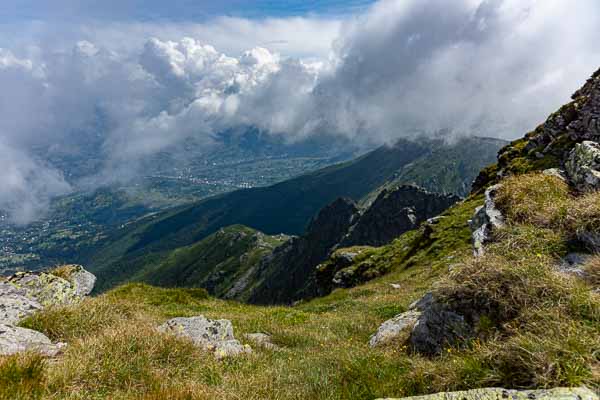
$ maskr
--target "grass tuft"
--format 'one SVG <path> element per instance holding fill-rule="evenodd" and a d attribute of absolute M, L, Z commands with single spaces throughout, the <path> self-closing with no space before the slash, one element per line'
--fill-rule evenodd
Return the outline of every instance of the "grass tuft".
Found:
<path fill-rule="evenodd" d="M 37 354 L 21 354 L 5 357 L 0 357 L 0 400 L 29 400 L 41 398 L 44 391 L 46 378 L 46 364 L 43 358 Z"/>

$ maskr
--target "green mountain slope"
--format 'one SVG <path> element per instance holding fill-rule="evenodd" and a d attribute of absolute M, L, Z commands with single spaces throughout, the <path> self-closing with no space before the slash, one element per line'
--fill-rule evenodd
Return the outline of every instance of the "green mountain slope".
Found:
<path fill-rule="evenodd" d="M 246 284 L 254 269 L 263 257 L 272 252 L 276 247 L 290 239 L 286 235 L 269 236 L 247 227 L 237 225 L 224 228 L 193 245 L 180 248 L 171 253 L 159 266 L 149 271 L 141 273 L 137 279 L 157 286 L 176 287 L 201 287 L 207 289 L 210 294 L 218 297 L 243 298 L 252 286 Z"/>
<path fill-rule="evenodd" d="M 493 139 L 471 138 L 447 144 L 440 140 L 422 140 L 417 143 L 403 140 L 392 146 L 384 146 L 355 160 L 333 166 L 268 187 L 236 191 L 204 200 L 189 206 L 158 214 L 130 224 L 115 232 L 107 243 L 85 261 L 99 277 L 101 289 L 129 279 L 150 264 L 157 265 L 163 257 L 176 248 L 192 244 L 223 227 L 238 224 L 245 225 L 269 234 L 301 234 L 310 220 L 321 208 L 340 197 L 346 197 L 356 201 L 360 201 L 386 183 L 398 180 L 399 174 L 405 168 L 412 172 L 419 170 L 415 166 L 432 164 L 438 167 L 428 170 L 422 169 L 428 175 L 421 177 L 421 181 L 441 182 L 449 169 L 441 166 L 457 163 L 469 166 L 462 169 L 460 184 L 446 187 L 461 192 L 474 178 L 477 170 L 493 161 L 493 155 L 503 143 Z M 442 161 L 441 155 L 445 150 L 454 155 Z M 409 177 L 405 183 L 416 181 Z"/>

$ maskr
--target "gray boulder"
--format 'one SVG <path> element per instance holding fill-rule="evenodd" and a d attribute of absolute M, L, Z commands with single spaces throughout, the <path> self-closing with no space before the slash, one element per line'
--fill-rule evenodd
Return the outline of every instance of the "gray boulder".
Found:
<path fill-rule="evenodd" d="M 369 343 L 371 347 L 384 345 L 393 341 L 404 341 L 411 350 L 426 355 L 433 355 L 440 354 L 445 347 L 455 345 L 472 336 L 473 330 L 463 316 L 450 309 L 447 305 L 438 302 L 431 293 L 427 293 L 421 299 L 410 305 L 409 310 L 383 323 L 371 338 Z"/>
<path fill-rule="evenodd" d="M 600 146 L 597 142 L 589 141 L 585 141 L 575 145 L 568 158 L 565 164 L 566 171 L 570 179 L 576 188 L 582 191 L 591 191 L 600 189 Z"/>
<path fill-rule="evenodd" d="M 410 333 L 421 316 L 421 312 L 416 310 L 410 310 L 398 315 L 391 319 L 386 321 L 380 326 L 375 334 L 370 338 L 369 345 L 372 347 L 376 347 L 387 344 L 391 342 L 399 340 L 404 336 L 408 337 Z"/>
<path fill-rule="evenodd" d="M 511 390 L 500 388 L 486 388 L 463 391 L 451 392 L 444 392 L 435 394 L 402 398 L 402 399 L 421 400 L 598 400 L 598 395 L 586 388 L 559 388 L 539 390 Z"/>
<path fill-rule="evenodd" d="M 42 309 L 42 305 L 34 299 L 26 297 L 26 292 L 11 285 L 4 282 L 0 282 L 0 324 L 17 324 L 22 319 L 33 313 Z"/>
<path fill-rule="evenodd" d="M 178 336 L 190 339 L 196 346 L 214 353 L 215 357 L 219 359 L 251 352 L 251 348 L 242 344 L 234 338 L 232 323 L 228 320 L 210 320 L 201 315 L 196 317 L 184 318 L 180 317 L 171 319 L 157 329 L 161 332 L 172 333 Z"/>
<path fill-rule="evenodd" d="M 82 266 L 78 265 L 71 265 L 72 271 L 70 275 L 67 279 L 70 281 L 74 288 L 76 296 L 83 297 L 89 295 L 93 291 L 96 281 L 96 276 L 83 268 Z"/>
<path fill-rule="evenodd" d="M 494 200 L 498 190 L 502 185 L 498 184 L 490 187 L 485 191 L 485 200 L 484 205 L 477 208 L 473 217 L 468 223 L 472 231 L 472 238 L 474 255 L 479 256 L 483 255 L 484 251 L 484 245 L 491 240 L 492 235 L 494 231 L 502 228 L 505 224 L 504 218 L 500 210 L 497 208 Z"/>
<path fill-rule="evenodd" d="M 46 272 L 19 272 L 9 277 L 3 282 L 5 287 L 12 286 L 21 295 L 30 299 L 34 300 L 44 306 L 72 304 L 78 302 L 92 291 L 96 280 L 96 277 L 81 266 L 77 265 L 65 265 L 54 271 Z M 5 297 L 0 291 L 0 298 Z"/>
<path fill-rule="evenodd" d="M 27 351 L 38 352 L 43 355 L 49 357 L 55 357 L 65 348 L 66 344 L 62 343 L 53 344 L 48 337 L 41 333 L 33 330 L 7 325 L 0 324 L 0 355 L 5 356 Z"/>

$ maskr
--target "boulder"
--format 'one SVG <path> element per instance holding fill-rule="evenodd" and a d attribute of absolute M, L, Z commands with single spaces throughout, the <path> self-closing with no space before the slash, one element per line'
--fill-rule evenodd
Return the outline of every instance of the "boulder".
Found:
<path fill-rule="evenodd" d="M 42 309 L 42 305 L 34 299 L 26 297 L 26 292 L 11 285 L 4 282 L 0 282 L 0 324 L 17 324 L 22 319 L 33 313 Z"/>
<path fill-rule="evenodd" d="M 4 283 L 4 287 L 12 286 L 16 290 L 23 296 L 36 301 L 43 306 L 74 304 L 92 292 L 96 279 L 96 277 L 81 266 L 77 265 L 66 265 L 49 272 L 18 272 L 7 278 Z M 0 291 L 0 298 L 5 297 Z"/>
<path fill-rule="evenodd" d="M 591 191 L 600 189 L 600 146 L 597 142 L 589 141 L 585 141 L 575 145 L 568 158 L 565 163 L 566 171 L 570 180 L 577 189 L 583 191 Z"/>
<path fill-rule="evenodd" d="M 180 337 L 188 338 L 197 346 L 205 350 L 213 352 L 218 359 L 251 352 L 251 348 L 242 344 L 236 340 L 233 334 L 233 328 L 232 323 L 228 320 L 210 320 L 201 315 L 196 317 L 184 318 L 180 317 L 171 319 L 157 329 L 161 332 L 172 333 Z"/>
<path fill-rule="evenodd" d="M 407 338 L 413 328 L 421 315 L 421 312 L 414 310 L 410 310 L 398 315 L 391 319 L 386 321 L 379 327 L 377 331 L 370 339 L 369 344 L 371 347 L 375 347 L 387 344 L 391 342 L 399 340 L 404 336 Z"/>
<path fill-rule="evenodd" d="M 275 345 L 272 341 L 272 337 L 270 335 L 262 333 L 251 333 L 246 335 L 245 333 L 244 338 L 253 343 L 257 346 L 264 348 L 268 350 L 279 350 L 279 346 Z"/>
<path fill-rule="evenodd" d="M 82 266 L 78 265 L 70 265 L 71 272 L 66 279 L 71 282 L 74 288 L 75 292 L 77 296 L 82 297 L 89 295 L 93 291 L 96 281 L 96 276 L 83 268 Z"/>
<path fill-rule="evenodd" d="M 433 355 L 440 354 L 445 347 L 455 345 L 472 336 L 473 328 L 466 322 L 464 317 L 452 310 L 448 306 L 437 301 L 432 294 L 428 293 L 419 300 L 409 306 L 409 310 L 383 323 L 369 341 L 370 347 L 375 347 L 395 341 L 404 341 L 411 350 L 426 355 Z"/>
<path fill-rule="evenodd" d="M 0 356 L 5 356 L 27 351 L 36 352 L 48 357 L 54 357 L 62 351 L 67 344 L 61 343 L 53 344 L 48 337 L 41 333 L 33 330 L 7 325 L 0 324 Z"/>
<path fill-rule="evenodd" d="M 499 388 L 483 388 L 464 391 L 450 392 L 446 392 L 428 395 L 409 397 L 402 398 L 402 399 L 421 400 L 523 400 L 598 400 L 598 395 L 586 388 L 559 388 L 539 390 L 511 390 Z"/>
<path fill-rule="evenodd" d="M 484 245 L 491 240 L 494 230 L 500 229 L 505 226 L 504 218 L 500 210 L 497 208 L 494 200 L 498 190 L 502 185 L 498 184 L 490 187 L 485 191 L 485 201 L 483 206 L 478 207 L 475 211 L 474 217 L 469 221 L 469 225 L 472 231 L 472 238 L 474 253 L 474 255 L 479 256 L 484 253 Z"/>

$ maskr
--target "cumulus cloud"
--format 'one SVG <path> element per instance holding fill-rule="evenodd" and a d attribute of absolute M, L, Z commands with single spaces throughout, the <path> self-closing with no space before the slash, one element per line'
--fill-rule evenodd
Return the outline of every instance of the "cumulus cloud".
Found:
<path fill-rule="evenodd" d="M 364 13 L 344 19 L 297 18 L 254 20 L 219 18 L 201 24 L 181 23 L 160 24 L 125 22 L 97 22 L 84 27 L 49 31 L 47 25 L 30 25 L 13 45 L 0 39 L 0 83 L 8 96 L 0 97 L 0 132 L 2 143 L 4 170 L 14 172 L 0 175 L 0 181 L 21 182 L 14 191 L 31 195 L 0 196 L 0 208 L 10 208 L 22 201 L 36 211 L 49 197 L 77 186 L 79 180 L 100 175 L 105 182 L 124 170 L 135 176 L 135 164 L 190 137 L 209 146 L 218 132 L 226 129 L 249 126 L 293 140 L 326 133 L 372 144 L 394 141 L 397 137 L 444 132 L 514 138 L 533 128 L 562 103 L 600 64 L 600 45 L 596 38 L 600 21 L 600 6 L 596 1 L 524 0 L 381 0 Z M 52 161 L 60 155 L 76 154 L 93 151 L 100 165 L 63 168 Z M 32 169 L 44 170 L 44 183 L 31 178 Z"/>

